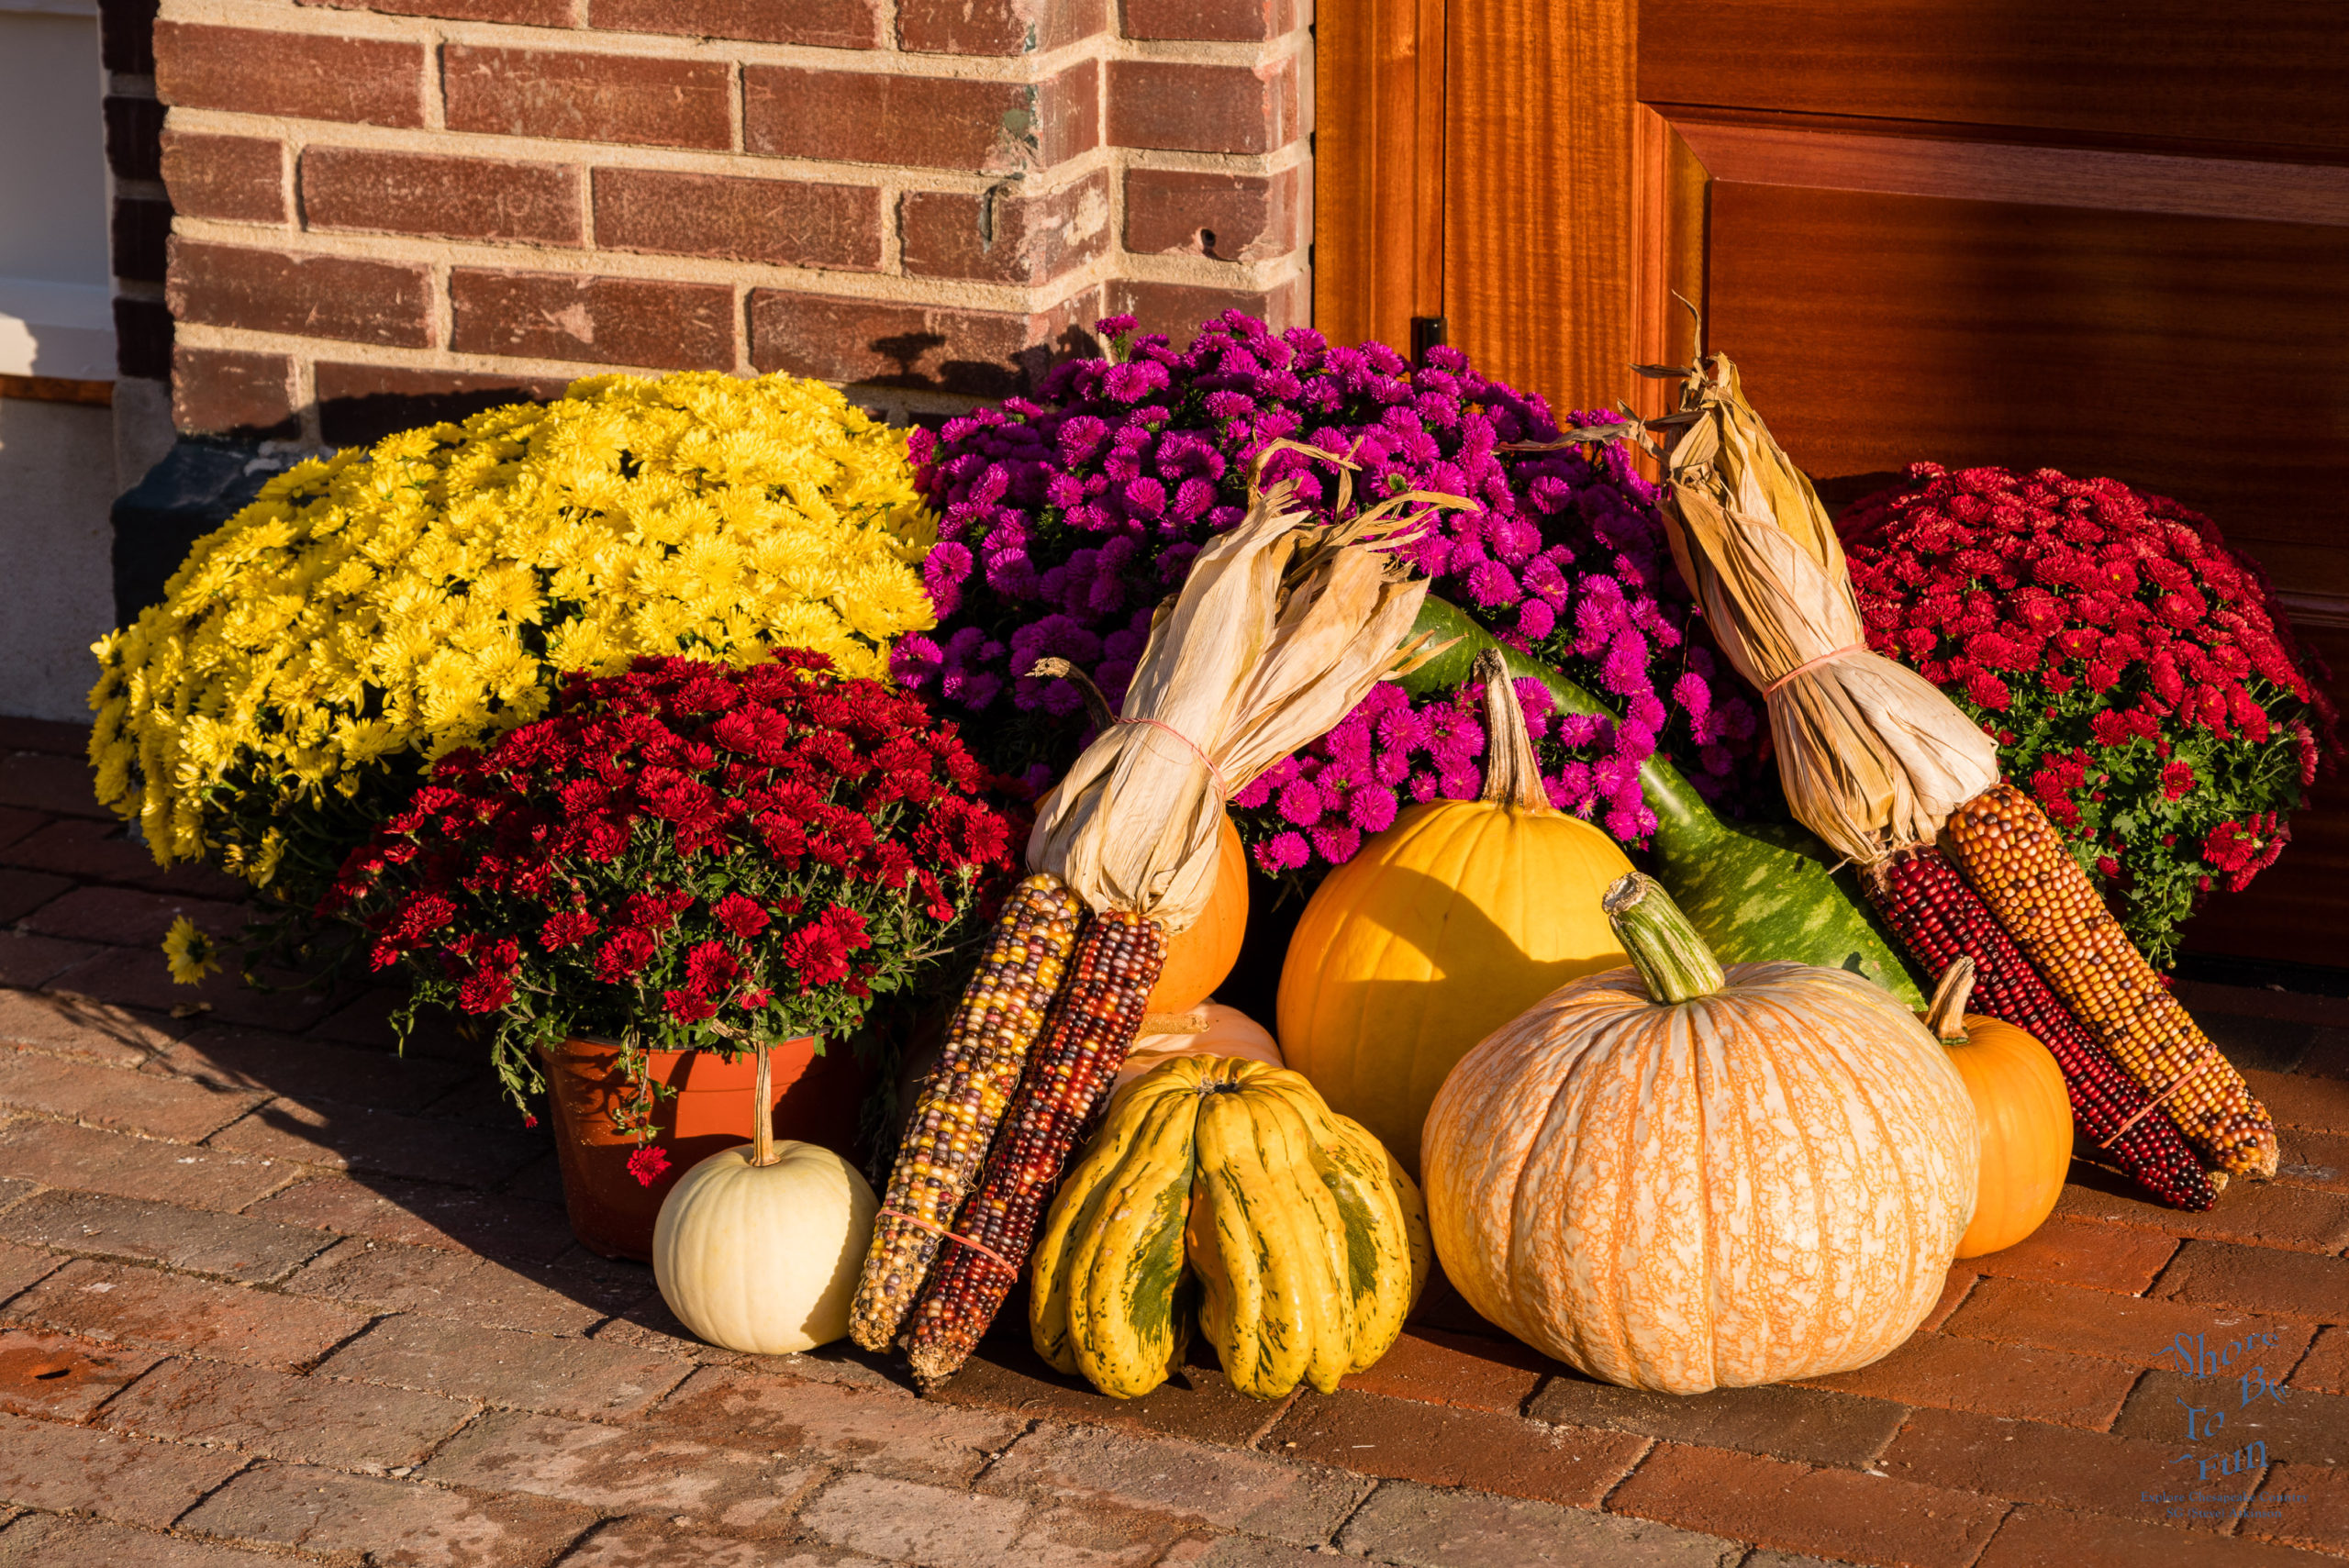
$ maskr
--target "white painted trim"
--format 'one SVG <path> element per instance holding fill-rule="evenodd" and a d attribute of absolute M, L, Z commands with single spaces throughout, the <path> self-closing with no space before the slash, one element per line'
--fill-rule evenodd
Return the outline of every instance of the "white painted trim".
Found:
<path fill-rule="evenodd" d="M 63 284 L 35 279 L 0 277 L 0 374 L 30 375 L 82 380 L 113 380 L 117 373 L 111 290 L 104 286 Z"/>

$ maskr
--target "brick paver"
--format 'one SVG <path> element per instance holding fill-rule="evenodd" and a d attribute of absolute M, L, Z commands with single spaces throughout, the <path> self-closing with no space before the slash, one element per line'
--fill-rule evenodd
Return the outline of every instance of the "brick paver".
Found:
<path fill-rule="evenodd" d="M 327 1374 L 412 1388 L 531 1410 L 584 1417 L 624 1417 L 640 1412 L 689 1373 L 692 1363 L 597 1342 L 475 1327 L 458 1321 L 404 1315 L 384 1318 L 328 1359 L 317 1370 Z"/>
<path fill-rule="evenodd" d="M 1341 1550 L 1417 1568 L 1534 1568 L 1566 1562 L 1605 1563 L 1609 1568 L 1731 1568 L 1744 1553 L 1721 1539 L 1657 1523 L 1531 1501 L 1403 1484 L 1383 1487 L 1349 1520 L 1337 1540 Z"/>
<path fill-rule="evenodd" d="M 1650 1446 L 1644 1438 L 1575 1426 L 1543 1426 L 1489 1412 L 1448 1407 L 1343 1391 L 1333 1397 L 1304 1393 L 1289 1408 L 1266 1440 L 1268 1447 L 1294 1459 L 1351 1469 L 1362 1473 L 1594 1508 Z"/>
<path fill-rule="evenodd" d="M 39 1329 L 14 1327 L 0 1329 L 0 1410 L 80 1422 L 164 1358 L 159 1352 Z"/>
<path fill-rule="evenodd" d="M 1738 1449 L 1815 1463 L 1864 1464 L 1878 1453 L 1899 1428 L 1907 1407 L 1889 1400 L 1810 1387 L 1782 1385 L 1718 1390 L 1701 1396 L 1677 1396 L 1619 1388 L 1569 1374 L 1553 1378 L 1533 1400 L 1529 1413 L 1543 1420 L 1598 1427 L 1693 1444 Z"/>
<path fill-rule="evenodd" d="M 2291 1385 L 2340 1394 L 2349 1394 L 2349 1329 L 2335 1327 L 2323 1329 L 2290 1378 Z"/>
<path fill-rule="evenodd" d="M 297 1168 L 261 1157 L 142 1139 L 62 1122 L 28 1118 L 0 1127 L 0 1174 L 68 1190 L 230 1211 L 239 1210 L 296 1175 Z"/>
<path fill-rule="evenodd" d="M 312 1362 L 365 1326 L 368 1318 L 336 1307 L 150 1269 L 82 1260 L 70 1262 L 0 1308 L 0 1317 L 131 1345 L 186 1350 L 209 1357 L 255 1365 L 290 1368 Z"/>
<path fill-rule="evenodd" d="M 263 1457 L 318 1463 L 371 1472 L 418 1465 L 440 1443 L 476 1414 L 477 1406 L 429 1394 L 312 1377 L 219 1362 L 174 1359 L 157 1366 L 106 1407 L 100 1422 L 109 1428 L 184 1442 L 234 1446 Z"/>
<path fill-rule="evenodd" d="M 1026 1423 L 992 1411 L 908 1403 L 895 1387 L 857 1387 L 734 1368 L 707 1367 L 696 1372 L 649 1415 L 649 1420 L 682 1436 L 769 1450 L 805 1461 L 842 1462 L 925 1482 L 964 1485 L 1019 1437 Z M 1094 1432 L 1088 1439 L 1109 1444 L 1119 1440 Z"/>
<path fill-rule="evenodd" d="M 82 1513 L 162 1529 L 250 1462 L 241 1454 L 147 1440 L 61 1423 L 0 1414 L 0 1501 L 56 1512 Z"/>
<path fill-rule="evenodd" d="M 0 1238 L 76 1254 L 161 1263 L 170 1268 L 245 1283 L 265 1283 L 284 1277 L 328 1243 L 318 1233 L 246 1216 L 222 1214 L 109 1195 L 55 1189 L 38 1194 L 0 1215 Z"/>
<path fill-rule="evenodd" d="M 323 1467 L 262 1462 L 208 1496 L 180 1522 L 186 1531 L 237 1542 L 278 1545 L 321 1555 L 366 1553 L 371 1562 L 413 1568 L 496 1568 L 542 1561 L 585 1531 L 596 1516 L 585 1507 L 518 1495 L 484 1496 L 395 1479 L 356 1475 Z"/>
<path fill-rule="evenodd" d="M 483 1492 L 519 1492 L 636 1513 L 660 1514 L 688 1524 L 766 1534 L 787 1529 L 795 1505 L 823 1475 L 816 1468 L 741 1447 L 721 1447 L 673 1438 L 645 1428 L 624 1428 L 521 1412 L 490 1412 L 443 1444 L 421 1473 L 426 1480 Z"/>
<path fill-rule="evenodd" d="M 1039 1490 L 1063 1500 L 1108 1502 L 1143 1511 L 1154 1510 L 1224 1529 L 1311 1544 L 1327 1540 L 1369 1490 L 1369 1484 L 1341 1470 L 1164 1439 L 1047 1427 L 1021 1438 L 987 1473 L 985 1484 L 989 1490 Z"/>
<path fill-rule="evenodd" d="M 262 995 L 225 977 L 173 987 L 151 940 L 174 910 L 225 929 L 236 887 L 195 867 L 160 872 L 79 793 L 79 731 L 0 723 L 0 1568 L 245 1568 L 297 1562 L 539 1568 L 1299 1568 L 1337 1558 L 1443 1568 L 1593 1562 L 1611 1568 L 2136 1568 L 2146 1563 L 2281 1568 L 2349 1558 L 2349 1002 L 2197 985 L 2188 995 L 2278 1117 L 2288 1167 L 2276 1184 L 2237 1184 L 2207 1216 L 2180 1215 L 2132 1196 L 2108 1174 L 2077 1165 L 2054 1218 L 2017 1248 L 1956 1265 L 1919 1334 L 1876 1366 L 1796 1385 L 1676 1398 L 1600 1386 L 1502 1336 L 1437 1277 L 1390 1354 L 1335 1393 L 1261 1405 L 1231 1391 L 1207 1350 L 1147 1397 L 1113 1401 L 1040 1363 L 1016 1307 L 963 1373 L 923 1401 L 893 1362 L 835 1346 L 805 1357 L 752 1357 L 698 1344 L 667 1311 L 647 1269 L 587 1254 L 568 1234 L 549 1127 L 527 1128 L 485 1072 L 479 1044 L 428 1021 L 397 1055 L 382 990 Z M 2173 1347 L 2193 1338 L 2230 1360 L 2221 1376 L 2188 1376 Z M 2214 1471 L 2207 1504 L 2175 1505 L 2191 1450 Z M 2226 1418 L 2218 1441 L 2183 1441 L 2185 1406 Z M 2286 1391 L 2243 1399 L 2244 1362 Z"/>
<path fill-rule="evenodd" d="M 2008 1511 L 2003 1503 L 1968 1493 L 1836 1468 L 1816 1468 L 1724 1451 L 1661 1444 L 1609 1501 L 1612 1510 L 1777 1548 L 1838 1558 L 1918 1564 L 1918 1568 L 1964 1568 L 1974 1561 Z"/>
<path fill-rule="evenodd" d="M 0 1568 L 284 1568 L 285 1558 L 198 1540 L 161 1534 L 98 1520 L 48 1514 L 26 1514 L 0 1533 Z"/>
<path fill-rule="evenodd" d="M 133 1068 L 166 1051 L 194 1026 L 169 1017 L 118 1008 L 72 995 L 0 989 L 0 1043 Z"/>
<path fill-rule="evenodd" d="M 265 1097 L 255 1092 L 221 1092 L 201 1084 L 151 1077 L 140 1073 L 68 1060 L 28 1050 L 0 1050 L 0 1106 L 154 1138 L 194 1142 L 239 1118 Z"/>

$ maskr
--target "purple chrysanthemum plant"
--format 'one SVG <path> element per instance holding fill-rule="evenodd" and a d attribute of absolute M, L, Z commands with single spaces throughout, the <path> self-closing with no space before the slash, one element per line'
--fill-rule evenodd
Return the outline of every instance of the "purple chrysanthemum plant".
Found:
<path fill-rule="evenodd" d="M 1687 636 L 1696 611 L 1670 561 L 1654 499 L 1620 444 L 1514 452 L 1510 444 L 1555 439 L 1561 428 L 1544 401 L 1479 374 L 1459 350 L 1438 347 L 1417 368 L 1383 343 L 1335 348 L 1311 329 L 1272 330 L 1236 310 L 1208 324 L 1186 350 L 1114 317 L 1097 325 L 1118 353 L 1059 365 L 1031 398 L 1013 398 L 914 436 L 918 484 L 941 519 L 940 540 L 923 567 L 940 625 L 897 643 L 895 673 L 957 720 L 984 762 L 1040 789 L 1074 758 L 1092 731 L 1081 689 L 1071 680 L 1024 675 L 1040 658 L 1060 656 L 1089 674 L 1115 706 L 1144 646 L 1153 607 L 1178 584 L 1200 543 L 1241 517 L 1249 459 L 1282 437 L 1350 459 L 1364 502 L 1414 488 L 1462 496 L 1473 506 L 1435 515 L 1408 555 L 1446 597 L 1506 644 L 1553 663 L 1617 707 L 1616 721 L 1554 713 L 1538 682 L 1520 682 L 1551 799 L 1630 844 L 1643 844 L 1655 824 L 1639 792 L 1638 767 L 1661 746 L 1709 796 L 1736 796 L 1766 735 L 1715 655 Z M 1234 817 L 1262 870 L 1309 879 L 1350 858 L 1407 803 L 1477 794 L 1486 740 L 1468 691 L 1415 700 L 1390 684 L 1375 690 L 1323 740 L 1271 771 L 1233 799 Z M 1264 480 L 1295 479 L 1300 500 L 1323 510 L 1337 499 L 1333 466 L 1283 451 L 1269 460 Z"/>

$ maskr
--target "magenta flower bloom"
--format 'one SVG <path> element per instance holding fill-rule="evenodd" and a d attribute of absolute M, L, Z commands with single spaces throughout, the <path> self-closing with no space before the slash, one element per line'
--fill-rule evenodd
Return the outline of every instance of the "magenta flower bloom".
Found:
<path fill-rule="evenodd" d="M 1417 369 L 1383 343 L 1335 348 L 1309 329 L 1277 333 L 1230 311 L 1180 351 L 1160 336 L 1134 338 L 1117 360 L 1074 360 L 1051 372 L 1036 396 L 981 408 L 913 438 L 920 488 L 942 521 L 924 573 L 941 619 L 932 634 L 902 638 L 893 656 L 897 678 L 962 722 L 972 749 L 996 769 L 1039 789 L 1071 761 L 1092 731 L 1082 693 L 1070 681 L 1026 676 L 1040 656 L 1066 657 L 1118 703 L 1145 643 L 1153 609 L 1179 582 L 1201 542 L 1240 520 L 1250 459 L 1282 437 L 1352 460 L 1358 499 L 1422 488 L 1466 497 L 1474 508 L 1437 514 L 1407 554 L 1443 595 L 1508 645 L 1553 663 L 1622 713 L 1621 722 L 1555 715 L 1539 684 L 1520 682 L 1551 798 L 1635 844 L 1653 830 L 1637 771 L 1660 744 L 1712 797 L 1740 797 L 1765 741 L 1753 706 L 1687 634 L 1697 613 L 1670 562 L 1654 498 L 1619 446 L 1513 453 L 1506 444 L 1554 439 L 1561 428 L 1543 400 L 1482 376 L 1457 350 L 1438 349 Z M 1420 701 L 1381 685 L 1324 740 L 1260 778 L 1234 800 L 1234 817 L 1260 868 L 1312 877 L 1350 857 L 1405 804 L 1479 793 L 1486 742 L 1472 690 Z M 1337 469 L 1285 450 L 1266 464 L 1319 512 L 1335 501 Z M 1098 324 L 1114 339 L 1132 331 L 1130 319 Z"/>

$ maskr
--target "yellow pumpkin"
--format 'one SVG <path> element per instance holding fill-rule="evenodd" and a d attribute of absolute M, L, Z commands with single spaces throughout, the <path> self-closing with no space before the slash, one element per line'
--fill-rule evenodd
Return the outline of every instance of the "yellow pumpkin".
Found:
<path fill-rule="evenodd" d="M 1486 1035 L 1569 980 L 1623 963 L 1624 955 L 1598 906 L 1601 893 L 1631 865 L 1602 829 L 1553 808 L 1542 787 L 1512 682 L 1496 655 L 1481 657 L 1489 761 L 1480 798 L 1416 804 L 1327 877 L 1306 906 L 1286 955 L 1277 999 L 1277 1030 L 1288 1065 L 1310 1079 L 1334 1109 L 1361 1122 L 1412 1173 L 1420 1170 L 1420 1126 L 1438 1088 L 1459 1058 Z"/>
<path fill-rule="evenodd" d="M 1140 1036 L 1131 1047 L 1109 1093 L 1114 1094 L 1137 1078 L 1174 1057 L 1186 1055 L 1247 1059 L 1276 1068 L 1286 1065 L 1278 1047 L 1271 1034 L 1240 1010 L 1225 1005 L 1211 1003 L 1197 1010 L 1204 1014 L 1206 1028 L 1198 1032 L 1178 1032 Z"/>
<path fill-rule="evenodd" d="M 2050 1051 L 2030 1033 L 2003 1020 L 1965 1013 L 1975 978 L 1974 961 L 1962 956 L 1945 974 L 1924 1018 L 1965 1081 L 1975 1108 L 1981 1141 L 1980 1171 L 1974 1218 L 1955 1250 L 1958 1260 L 1977 1257 L 2012 1246 L 2034 1232 L 2054 1210 L 2068 1171 L 2075 1134 L 2065 1075 Z"/>
<path fill-rule="evenodd" d="M 1842 970 L 1777 962 L 1720 966 L 1658 884 L 1635 873 L 1609 889 L 1605 901 L 1635 966 L 1573 982 L 1482 1042 L 1453 1072 L 1427 1118 L 1425 1189 L 1434 1245 L 1450 1279 L 1476 1311 L 1543 1352 L 1612 1384 L 1679 1395 L 1820 1375 L 1868 1364 L 1906 1340 L 1936 1303 L 1973 1209 L 1979 1151 L 1973 1108 L 1957 1067 L 1914 1015 L 1878 985 Z"/>
<path fill-rule="evenodd" d="M 1244 846 L 1228 815 L 1221 819 L 1216 884 L 1207 908 L 1193 925 L 1168 939 L 1165 962 L 1146 1003 L 1148 1012 L 1183 1014 L 1203 1004 L 1231 973 L 1241 950 L 1249 915 L 1248 862 Z"/>

